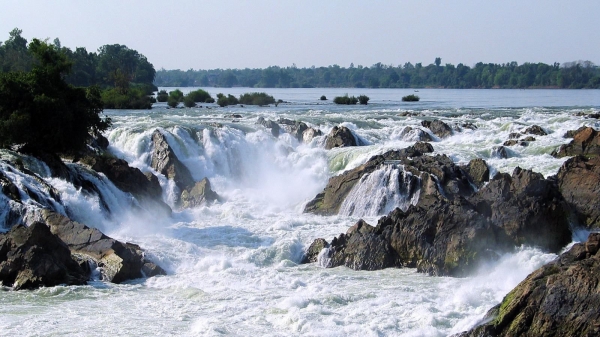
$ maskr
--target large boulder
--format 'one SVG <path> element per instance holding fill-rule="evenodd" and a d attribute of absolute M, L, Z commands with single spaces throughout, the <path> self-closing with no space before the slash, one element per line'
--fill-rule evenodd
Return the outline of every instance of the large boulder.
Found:
<path fill-rule="evenodd" d="M 143 251 L 138 245 L 120 242 L 105 235 L 97 229 L 88 227 L 80 223 L 74 221 L 60 214 L 46 210 L 42 212 L 44 220 L 50 228 L 51 233 L 55 235 L 59 238 L 66 244 L 73 254 L 84 257 L 100 268 L 101 274 L 103 280 L 115 283 L 120 283 L 129 280 L 143 277 L 142 269 L 153 270 L 158 274 L 165 274 L 163 270 L 158 268 L 151 262 L 145 259 Z"/>
<path fill-rule="evenodd" d="M 356 146 L 360 144 L 358 144 L 354 135 L 351 130 L 344 126 L 335 126 L 326 137 L 325 146 L 326 149 L 330 149 L 338 147 Z"/>
<path fill-rule="evenodd" d="M 198 206 L 204 204 L 209 204 L 221 200 L 218 194 L 212 190 L 210 182 L 206 177 L 204 179 L 196 183 L 193 187 L 182 192 L 180 201 L 183 208 L 190 208 Z"/>
<path fill-rule="evenodd" d="M 380 219 L 376 227 L 359 226 L 363 231 L 351 231 L 338 237 L 327 246 L 330 267 L 345 265 L 352 268 L 372 269 L 378 267 L 412 267 L 432 275 L 466 276 L 482 262 L 496 258 L 498 253 L 511 251 L 521 245 L 537 246 L 547 251 L 557 252 L 571 241 L 571 232 L 565 207 L 554 181 L 532 171 L 516 168 L 512 175 L 499 174 L 478 191 L 467 194 L 467 190 L 451 189 L 444 185 L 439 172 L 436 179 L 431 179 L 433 173 L 425 172 L 421 175 L 422 186 L 418 202 L 404 211 L 398 208 Z M 449 182 L 460 183 L 458 177 L 446 176 Z M 384 259 L 382 254 L 388 254 Z"/>
<path fill-rule="evenodd" d="M 420 141 L 427 142 L 432 141 L 432 139 L 430 135 L 426 132 L 418 128 L 413 128 L 409 126 L 406 126 L 400 133 L 398 136 L 400 139 L 408 141 Z"/>
<path fill-rule="evenodd" d="M 557 176 L 559 190 L 568 205 L 569 205 L 578 224 L 591 229 L 600 228 L 600 157 L 595 157 L 588 159 L 583 156 L 576 156 L 564 162 L 559 170 Z"/>
<path fill-rule="evenodd" d="M 257 120 L 256 124 L 262 125 L 266 128 L 271 130 L 271 132 L 274 137 L 278 137 L 280 133 L 280 126 L 275 122 L 271 120 L 267 119 L 263 117 L 259 117 Z"/>
<path fill-rule="evenodd" d="M 298 121 L 293 121 L 288 119 L 282 118 L 281 117 L 278 121 L 279 124 L 283 125 L 283 129 L 299 141 L 297 142 L 303 142 L 303 133 L 310 128 L 306 125 L 306 123 Z"/>
<path fill-rule="evenodd" d="M 588 238 L 587 242 L 575 244 L 569 251 L 563 254 L 556 260 L 545 265 L 531 274 L 507 295 L 500 304 L 489 310 L 481 325 L 477 326 L 469 331 L 456 335 L 461 337 L 498 336 L 544 336 L 548 337 L 571 336 L 580 336 L 591 337 L 600 335 L 600 311 L 598 307 L 600 300 L 600 256 L 598 249 L 600 238 L 600 233 L 591 233 Z"/>
<path fill-rule="evenodd" d="M 471 180 L 478 188 L 482 186 L 485 182 L 489 181 L 490 176 L 490 172 L 489 168 L 487 164 L 482 158 L 477 158 L 472 160 L 465 166 L 463 168 L 469 176 Z"/>
<path fill-rule="evenodd" d="M 310 143 L 315 137 L 323 135 L 322 134 L 322 132 L 320 130 L 309 127 L 309 128 L 305 130 L 302 134 L 302 142 L 306 143 Z"/>
<path fill-rule="evenodd" d="M 547 133 L 544 129 L 537 125 L 532 125 L 524 130 L 524 133 L 527 134 L 531 134 L 540 136 L 544 136 L 548 134 Z"/>
<path fill-rule="evenodd" d="M 53 286 L 61 284 L 74 285 L 80 285 L 85 284 L 89 274 L 72 258 L 68 246 L 57 237 L 51 233 L 49 228 L 44 223 L 36 222 L 28 227 L 21 225 L 13 226 L 10 231 L 4 234 L 0 234 L 0 280 L 4 286 L 12 286 L 15 290 L 24 289 L 32 289 L 44 286 Z"/>
<path fill-rule="evenodd" d="M 421 123 L 422 126 L 426 128 L 430 129 L 433 134 L 440 138 L 444 138 L 448 137 L 452 135 L 452 128 L 447 124 L 440 120 L 434 119 L 436 120 L 431 121 L 427 120 L 423 120 Z"/>
<path fill-rule="evenodd" d="M 420 159 L 423 153 L 429 152 L 433 152 L 433 147 L 427 143 L 416 143 L 415 145 L 405 149 L 389 151 L 382 155 L 378 155 L 371 158 L 364 164 L 345 172 L 340 175 L 330 178 L 325 189 L 306 205 L 304 212 L 325 215 L 337 214 L 341 205 L 352 189 L 362 177 L 373 172 L 378 169 L 388 161 L 392 161 L 397 160 L 403 163 L 420 163 L 428 160 L 433 161 L 433 159 Z M 436 171 L 443 175 L 444 169 Z M 415 168 L 415 171 L 419 168 Z"/>
<path fill-rule="evenodd" d="M 554 151 L 552 155 L 559 158 L 567 156 L 583 155 L 588 157 L 597 156 L 600 154 L 600 133 L 592 128 L 590 127 L 586 127 L 573 134 L 573 140 L 568 144 L 561 145 L 558 150 Z"/>
<path fill-rule="evenodd" d="M 182 191 L 194 185 L 194 180 L 190 172 L 187 168 L 177 157 L 169 145 L 164 135 L 159 130 L 155 130 L 152 135 L 153 148 L 151 166 L 156 171 L 164 175 L 169 179 L 174 181 L 177 187 Z"/>

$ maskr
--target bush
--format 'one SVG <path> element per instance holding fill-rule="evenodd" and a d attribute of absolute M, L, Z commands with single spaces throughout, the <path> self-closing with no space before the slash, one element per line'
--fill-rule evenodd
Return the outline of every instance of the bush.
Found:
<path fill-rule="evenodd" d="M 259 106 L 266 105 L 276 103 L 275 99 L 271 96 L 263 92 L 261 93 L 256 92 L 252 93 L 246 93 L 240 96 L 239 102 L 240 104 L 253 105 L 261 105 Z"/>
<path fill-rule="evenodd" d="M 191 97 L 189 98 L 195 102 L 205 102 L 208 100 L 212 99 L 212 98 L 209 93 L 201 89 L 187 93 L 186 97 Z"/>
<path fill-rule="evenodd" d="M 152 106 L 152 100 L 150 96 L 146 95 L 144 91 L 140 88 L 130 88 L 127 92 L 123 93 L 117 88 L 110 89 L 107 89 L 102 92 L 101 96 L 103 103 L 103 107 L 106 109 L 150 109 Z"/>
<path fill-rule="evenodd" d="M 160 90 L 157 94 L 157 101 L 160 102 L 167 102 L 169 95 L 166 91 L 167 90 Z"/>
<path fill-rule="evenodd" d="M 215 103 L 215 99 L 211 97 L 208 98 L 203 102 L 208 103 Z"/>
<path fill-rule="evenodd" d="M 359 103 L 363 105 L 367 105 L 369 100 L 371 99 L 367 96 L 365 95 L 361 95 L 358 97 Z"/>
<path fill-rule="evenodd" d="M 178 105 L 179 104 L 179 100 L 171 96 L 170 95 L 167 101 L 168 106 L 172 108 L 176 108 Z"/>
<path fill-rule="evenodd" d="M 320 98 L 320 100 L 324 101 L 327 100 L 327 99 L 325 95 L 322 95 Z"/>
<path fill-rule="evenodd" d="M 183 96 L 184 96 L 182 91 L 178 89 L 174 89 L 176 90 L 169 92 L 169 98 L 178 102 L 180 102 L 183 100 Z"/>
<path fill-rule="evenodd" d="M 409 102 L 413 102 L 418 101 L 420 100 L 419 96 L 417 96 L 413 94 L 412 94 L 410 95 L 409 95 L 402 97 L 402 101 Z"/>
<path fill-rule="evenodd" d="M 227 96 L 225 96 L 221 93 L 220 93 L 216 95 L 218 96 L 217 104 L 222 107 L 224 107 L 230 105 L 234 105 L 239 104 L 239 103 L 238 99 L 234 96 L 230 94 Z"/>
<path fill-rule="evenodd" d="M 186 95 L 183 100 L 184 106 L 190 108 L 197 106 L 193 96 L 187 95 Z"/>
<path fill-rule="evenodd" d="M 358 99 L 357 98 L 353 96 L 349 97 L 347 93 L 346 95 L 342 96 L 338 96 L 334 98 L 334 103 L 337 104 L 355 105 L 358 101 Z"/>

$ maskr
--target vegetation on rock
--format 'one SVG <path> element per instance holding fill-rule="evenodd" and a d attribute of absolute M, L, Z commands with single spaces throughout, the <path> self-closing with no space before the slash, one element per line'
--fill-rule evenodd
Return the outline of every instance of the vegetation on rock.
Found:
<path fill-rule="evenodd" d="M 404 96 L 402 97 L 402 101 L 409 102 L 415 102 L 420 100 L 420 97 L 416 95 L 412 94 L 410 95 Z"/>
<path fill-rule="evenodd" d="M 349 97 L 348 94 L 343 95 L 345 96 L 338 96 L 333 99 L 334 103 L 337 104 L 353 105 L 357 103 L 358 101 L 358 99 L 357 98 L 353 96 Z"/>

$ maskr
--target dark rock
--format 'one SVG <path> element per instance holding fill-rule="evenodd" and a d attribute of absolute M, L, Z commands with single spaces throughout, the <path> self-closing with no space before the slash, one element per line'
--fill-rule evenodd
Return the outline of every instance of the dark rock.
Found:
<path fill-rule="evenodd" d="M 280 127 L 276 122 L 266 119 L 262 117 L 259 117 L 256 124 L 262 125 L 266 128 L 271 129 L 271 132 L 274 137 L 278 137 L 280 133 Z"/>
<path fill-rule="evenodd" d="M 427 142 L 432 141 L 432 139 L 430 135 L 426 132 L 420 129 L 409 127 L 411 126 L 406 126 L 402 131 L 399 136 L 401 139 L 406 140 L 414 140 Z"/>
<path fill-rule="evenodd" d="M 59 238 L 66 244 L 73 254 L 85 255 L 91 259 L 100 267 L 103 280 L 115 283 L 120 283 L 129 280 L 143 277 L 142 273 L 142 269 L 145 263 L 150 262 L 145 260 L 143 252 L 139 246 L 129 243 L 123 243 L 107 236 L 95 228 L 91 228 L 70 219 L 60 214 L 50 211 L 44 210 L 42 213 L 44 220 L 50 227 L 50 231 Z"/>
<path fill-rule="evenodd" d="M 503 144 L 503 146 L 513 146 L 519 143 L 520 142 L 514 139 L 510 139 L 512 140 L 505 141 Z"/>
<path fill-rule="evenodd" d="M 329 243 L 325 240 L 321 238 L 319 238 L 314 240 L 312 244 L 309 247 L 304 255 L 303 259 L 301 263 L 313 263 L 318 261 L 318 256 L 323 249 L 329 246 Z"/>
<path fill-rule="evenodd" d="M 600 139 L 599 132 L 590 127 L 582 129 L 573 135 L 573 140 L 569 144 L 561 145 L 558 150 L 553 152 L 552 155 L 558 158 L 568 156 L 583 155 L 588 157 L 600 155 Z"/>
<path fill-rule="evenodd" d="M 19 188 L 0 171 L 0 185 L 2 194 L 15 201 L 19 202 L 21 201 L 21 197 L 19 192 Z"/>
<path fill-rule="evenodd" d="M 243 116 L 239 114 L 231 114 L 223 116 L 226 118 L 237 118 L 235 119 L 243 118 Z"/>
<path fill-rule="evenodd" d="M 302 142 L 306 143 L 310 143 L 315 137 L 323 135 L 322 134 L 322 132 L 320 130 L 309 127 L 309 128 L 305 130 L 302 134 Z"/>
<path fill-rule="evenodd" d="M 485 182 L 489 181 L 490 176 L 490 172 L 487 163 L 481 158 L 470 160 L 469 164 L 464 167 L 463 168 L 471 179 L 471 180 L 479 189 Z"/>
<path fill-rule="evenodd" d="M 81 285 L 86 283 L 88 275 L 71 256 L 69 249 L 60 239 L 51 233 L 49 228 L 44 223 L 36 222 L 28 227 L 21 225 L 13 226 L 10 231 L 4 234 L 0 234 L 0 280 L 4 286 L 12 286 L 15 290 L 24 289 L 33 289 L 44 286 L 55 286 L 60 284 L 75 285 Z"/>
<path fill-rule="evenodd" d="M 429 121 L 425 120 L 421 122 L 421 125 L 431 130 L 433 134 L 440 138 L 444 138 L 448 137 L 452 135 L 452 129 L 445 123 L 441 121 L 436 119 L 437 120 Z"/>
<path fill-rule="evenodd" d="M 458 129 L 467 129 L 474 130 L 478 129 L 476 125 L 471 122 L 463 122 L 456 125 L 460 128 Z"/>
<path fill-rule="evenodd" d="M 491 156 L 494 157 L 502 159 L 505 159 L 509 157 L 509 153 L 505 147 L 503 146 L 494 146 L 492 149 L 492 151 Z"/>
<path fill-rule="evenodd" d="M 509 135 L 509 139 L 518 139 L 523 135 L 520 133 L 510 133 Z"/>
<path fill-rule="evenodd" d="M 279 124 L 283 125 L 283 127 L 286 131 L 300 142 L 304 141 L 303 140 L 303 135 L 305 131 L 309 128 L 304 122 L 297 121 L 293 121 L 288 119 L 282 118 L 281 117 L 278 121 Z"/>
<path fill-rule="evenodd" d="M 526 138 L 522 139 L 522 141 L 527 142 L 536 141 L 536 138 L 535 138 L 531 136 L 527 136 L 529 137 L 524 137 Z"/>
<path fill-rule="evenodd" d="M 566 161 L 559 170 L 557 176 L 559 190 L 565 200 L 570 207 L 578 224 L 585 226 L 587 228 L 600 228 L 600 189 L 600 157 L 595 157 L 588 159 L 582 156 L 576 156 Z"/>
<path fill-rule="evenodd" d="M 330 149 L 338 147 L 356 146 L 358 145 L 355 137 L 353 133 L 347 127 L 343 126 L 339 127 L 335 126 L 327 136 L 325 143 L 325 148 Z"/>
<path fill-rule="evenodd" d="M 531 134 L 540 136 L 544 136 L 547 135 L 547 132 L 539 126 L 538 125 L 534 125 L 525 129 L 524 132 L 526 134 Z"/>
<path fill-rule="evenodd" d="M 489 310 L 483 323 L 467 332 L 457 335 L 461 337 L 498 336 L 543 336 L 548 337 L 571 336 L 580 336 L 591 337 L 600 335 L 600 311 L 597 306 L 600 301 L 600 257 L 597 251 L 586 249 L 595 245 L 600 239 L 600 233 L 591 233 L 586 244 L 576 244 L 567 252 L 563 254 L 556 260 L 545 265 L 531 274 L 507 295 L 500 304 Z"/>
<path fill-rule="evenodd" d="M 587 128 L 586 126 L 582 126 L 576 130 L 568 130 L 563 137 L 564 138 L 573 138 L 575 134 L 576 134 L 582 131 Z"/>
<path fill-rule="evenodd" d="M 155 130 L 152 135 L 153 147 L 151 167 L 158 172 L 164 175 L 169 179 L 174 181 L 177 187 L 182 191 L 194 185 L 194 180 L 190 172 L 187 168 L 177 157 L 169 145 L 164 135 L 159 130 Z"/>
<path fill-rule="evenodd" d="M 142 268 L 142 272 L 144 276 L 148 278 L 151 277 L 162 275 L 167 275 L 166 271 L 159 266 L 152 262 L 147 261 L 143 264 Z"/>
<path fill-rule="evenodd" d="M 181 195 L 180 201 L 183 208 L 190 208 L 198 206 L 202 204 L 211 203 L 216 201 L 220 201 L 219 195 L 211 189 L 210 181 L 206 177 L 204 179 L 197 183 L 191 188 L 183 191 Z"/>

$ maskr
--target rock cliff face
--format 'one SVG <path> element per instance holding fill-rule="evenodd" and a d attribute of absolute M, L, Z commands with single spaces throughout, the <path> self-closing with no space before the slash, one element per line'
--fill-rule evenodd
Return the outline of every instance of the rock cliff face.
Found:
<path fill-rule="evenodd" d="M 152 135 L 153 147 L 151 167 L 158 172 L 162 174 L 169 179 L 174 181 L 178 188 L 182 191 L 194 185 L 194 180 L 190 172 L 187 168 L 177 157 L 169 145 L 164 135 L 159 130 L 155 130 Z"/>
<path fill-rule="evenodd" d="M 599 132 L 590 127 L 584 127 L 586 128 L 581 128 L 576 131 L 571 133 L 573 140 L 568 144 L 559 146 L 561 147 L 552 153 L 555 157 L 563 157 L 568 156 L 583 155 L 587 157 L 598 156 L 600 153 L 600 136 Z"/>
<path fill-rule="evenodd" d="M 565 200 L 570 207 L 573 215 L 578 224 L 590 229 L 600 228 L 600 157 L 594 157 L 590 159 L 582 156 L 576 156 L 566 161 L 561 167 L 557 175 L 559 189 Z"/>
<path fill-rule="evenodd" d="M 569 251 L 563 254 L 556 260 L 542 267 L 531 274 L 506 296 L 500 304 L 490 310 L 487 314 L 483 324 L 455 337 L 538 336 L 556 337 L 561 336 L 600 336 L 600 312 L 597 307 L 600 300 L 600 256 L 598 252 L 600 242 L 600 233 L 592 233 L 588 238 L 587 242 L 575 244 Z"/>

